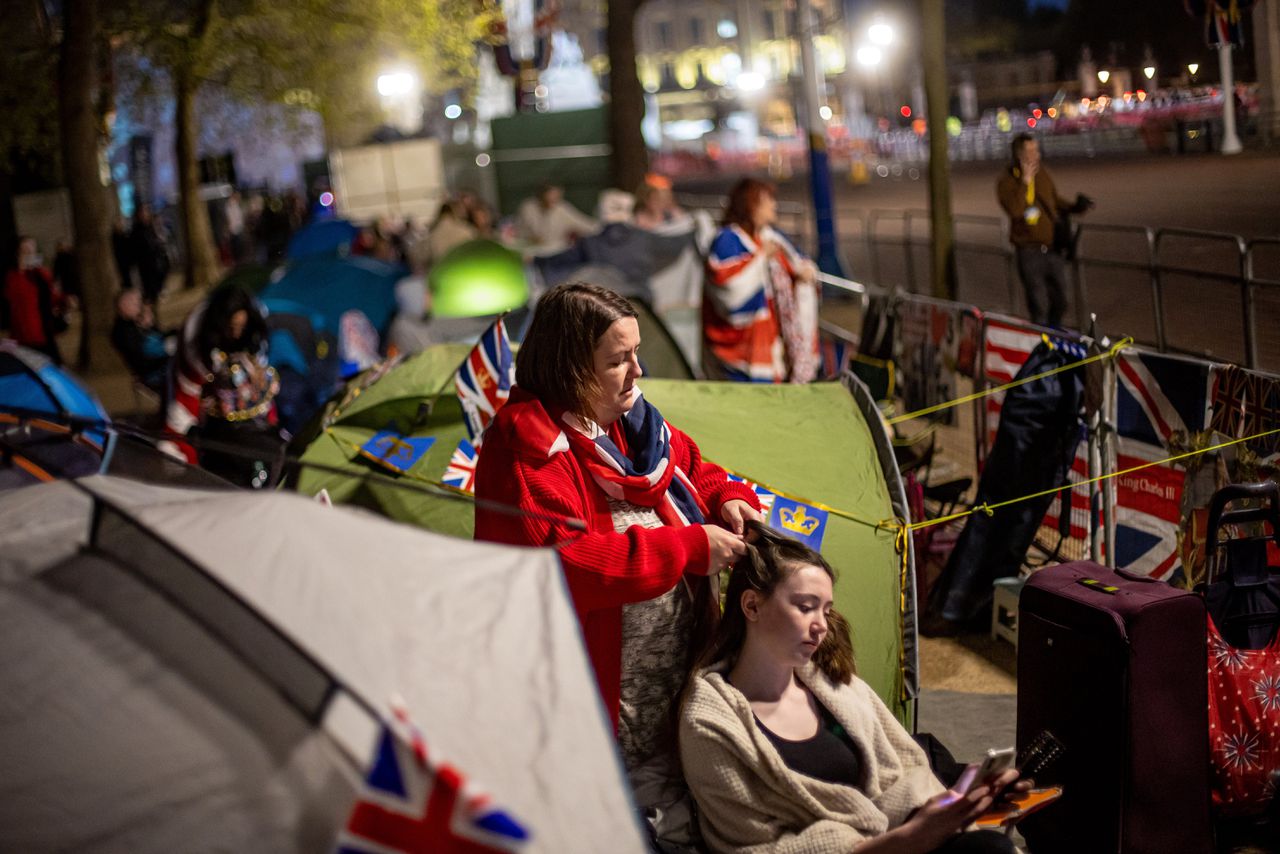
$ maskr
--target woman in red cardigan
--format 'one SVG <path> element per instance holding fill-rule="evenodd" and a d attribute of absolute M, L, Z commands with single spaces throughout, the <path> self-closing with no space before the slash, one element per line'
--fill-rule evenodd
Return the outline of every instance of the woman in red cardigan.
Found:
<path fill-rule="evenodd" d="M 709 628 L 719 609 L 706 577 L 730 566 L 744 551 L 744 522 L 760 518 L 758 501 L 749 487 L 728 480 L 725 470 L 704 461 L 694 441 L 668 423 L 640 394 L 639 331 L 635 312 L 624 298 L 597 286 L 574 283 L 555 288 L 542 297 L 517 359 L 516 387 L 485 433 L 477 470 L 476 497 L 512 505 L 538 514 L 518 517 L 476 507 L 476 538 L 513 544 L 557 547 L 602 697 L 615 724 L 625 764 L 633 772 L 664 752 L 670 708 L 692 659 L 694 631 Z M 585 521 L 585 533 L 569 520 Z"/>

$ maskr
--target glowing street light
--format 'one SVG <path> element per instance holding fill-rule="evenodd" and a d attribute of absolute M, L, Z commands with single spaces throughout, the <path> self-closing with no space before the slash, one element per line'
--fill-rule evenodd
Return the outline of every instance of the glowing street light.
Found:
<path fill-rule="evenodd" d="M 1146 65 L 1142 70 L 1144 75 L 1148 80 L 1152 80 L 1154 78 L 1156 71 L 1155 65 Z"/>
<path fill-rule="evenodd" d="M 878 66 L 883 58 L 883 52 L 879 47 L 867 45 L 858 48 L 855 55 L 858 63 L 863 66 L 868 68 Z"/>
<path fill-rule="evenodd" d="M 1097 76 L 1099 80 L 1102 84 L 1106 84 L 1110 77 L 1110 72 L 1104 69 L 1097 72 Z"/>
<path fill-rule="evenodd" d="M 894 39 L 894 32 L 892 26 L 884 22 L 876 22 L 868 28 L 867 35 L 871 42 L 876 45 L 883 47 L 887 46 L 893 43 Z"/>
<path fill-rule="evenodd" d="M 1198 72 L 1199 68 L 1199 63 L 1188 63 L 1187 67 L 1189 74 L 1193 79 Z"/>
<path fill-rule="evenodd" d="M 413 90 L 416 81 L 412 73 L 405 71 L 400 71 L 380 75 L 377 79 L 377 91 L 381 96 L 390 98 L 408 95 Z"/>

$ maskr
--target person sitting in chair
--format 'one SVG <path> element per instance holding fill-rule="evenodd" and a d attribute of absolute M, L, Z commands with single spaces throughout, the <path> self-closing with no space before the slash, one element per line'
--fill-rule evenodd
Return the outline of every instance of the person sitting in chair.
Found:
<path fill-rule="evenodd" d="M 145 386 L 158 394 L 164 394 L 168 366 L 175 342 L 174 336 L 165 334 L 155 328 L 154 317 L 151 307 L 143 302 L 141 291 L 136 288 L 127 288 L 116 296 L 116 315 L 110 335 L 111 342 L 134 377 Z"/>
<path fill-rule="evenodd" d="M 868 685 L 856 676 L 849 626 L 832 606 L 834 572 L 822 556 L 802 543 L 780 536 L 756 522 L 748 522 L 748 554 L 737 562 L 728 583 L 723 620 L 685 688 L 679 731 L 679 750 L 685 777 L 699 808 L 703 839 L 714 852 L 927 852 L 1013 854 L 1012 842 L 995 831 L 964 832 L 1006 787 L 1019 791 L 1031 787 L 1012 770 L 965 793 L 947 790 L 934 774 L 927 756 Z"/>

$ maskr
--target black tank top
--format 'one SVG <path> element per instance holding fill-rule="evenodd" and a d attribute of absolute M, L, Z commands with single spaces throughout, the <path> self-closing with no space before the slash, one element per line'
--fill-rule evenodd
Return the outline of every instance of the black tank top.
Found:
<path fill-rule="evenodd" d="M 859 755 L 856 748 L 842 726 L 828 711 L 825 707 L 818 703 L 820 718 L 818 732 L 811 738 L 798 741 L 785 739 L 774 733 L 754 715 L 756 724 L 777 749 L 785 764 L 793 771 L 827 782 L 857 787 L 861 785 L 861 765 Z"/>

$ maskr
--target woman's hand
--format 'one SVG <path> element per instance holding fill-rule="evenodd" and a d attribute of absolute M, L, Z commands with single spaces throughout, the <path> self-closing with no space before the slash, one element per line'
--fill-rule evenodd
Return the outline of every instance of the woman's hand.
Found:
<path fill-rule="evenodd" d="M 808 283 L 816 283 L 819 271 L 815 262 L 809 259 L 804 259 L 799 263 L 796 277 L 798 281 Z"/>
<path fill-rule="evenodd" d="M 1007 801 L 1012 797 L 1020 795 L 1028 791 L 1034 787 L 1034 781 L 1030 779 L 1020 779 L 1016 769 L 1009 769 L 1004 772 L 992 782 L 991 786 L 994 799 L 998 803 Z"/>
<path fill-rule="evenodd" d="M 704 524 L 702 527 L 708 539 L 709 555 L 706 574 L 710 575 L 728 568 L 734 564 L 746 551 L 746 545 L 741 536 L 729 532 L 717 525 Z"/>
<path fill-rule="evenodd" d="M 746 501 L 742 499 L 732 499 L 722 504 L 721 515 L 725 523 L 733 533 L 741 536 L 745 529 L 745 522 L 750 521 L 764 522 L 760 513 Z"/>
<path fill-rule="evenodd" d="M 977 786 L 964 795 L 949 790 L 936 795 L 919 808 L 902 828 L 915 844 L 911 850 L 931 851 L 939 847 L 988 809 L 992 802 L 991 789 L 987 786 Z"/>

